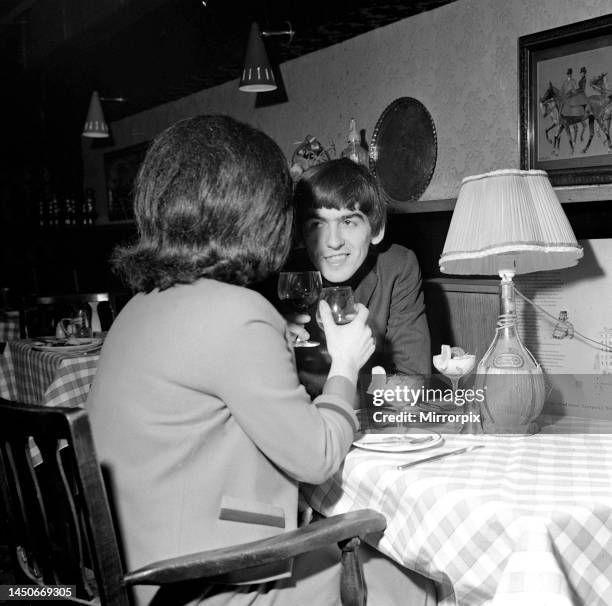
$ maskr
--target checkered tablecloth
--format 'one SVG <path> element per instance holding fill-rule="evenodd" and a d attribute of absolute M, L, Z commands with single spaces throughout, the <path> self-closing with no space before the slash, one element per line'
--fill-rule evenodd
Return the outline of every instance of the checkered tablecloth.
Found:
<path fill-rule="evenodd" d="M 84 354 L 70 354 L 59 352 L 44 352 L 33 350 L 28 340 L 17 340 L 7 343 L 4 353 L 0 358 L 0 396 L 12 400 L 32 404 L 52 406 L 78 406 L 83 405 L 94 377 L 99 357 L 99 352 Z"/>
<path fill-rule="evenodd" d="M 7 342 L 19 338 L 20 334 L 19 315 L 19 311 L 0 311 L 0 342 Z"/>
<path fill-rule="evenodd" d="M 418 452 L 399 454 L 376 453 L 352 449 L 339 473 L 323 485 L 303 490 L 311 505 L 326 516 L 370 507 L 385 515 L 388 525 L 383 536 L 371 539 L 375 547 L 403 565 L 435 580 L 442 606 L 566 606 L 612 606 L 612 434 L 577 434 L 570 419 L 565 419 L 534 436 L 474 436 L 446 435 L 444 446 Z M 472 444 L 485 445 L 481 449 L 396 471 L 395 465 Z"/>

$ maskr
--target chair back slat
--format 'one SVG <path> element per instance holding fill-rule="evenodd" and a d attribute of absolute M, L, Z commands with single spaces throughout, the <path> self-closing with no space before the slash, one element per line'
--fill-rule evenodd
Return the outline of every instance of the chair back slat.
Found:
<path fill-rule="evenodd" d="M 11 551 L 14 555 L 16 576 L 24 583 L 76 585 L 76 603 L 92 602 L 112 606 L 127 606 L 129 602 L 123 579 L 123 571 L 117 542 L 87 415 L 83 409 L 27 406 L 0 399 L 0 478 Z"/>
<path fill-rule="evenodd" d="M 43 507 L 30 454 L 30 444 L 28 438 L 20 435 L 16 438 L 2 441 L 0 447 L 0 475 L 3 479 L 2 484 L 7 520 L 7 530 L 20 540 L 11 543 L 11 553 L 14 559 L 17 580 L 24 583 L 31 582 L 54 584 L 56 580 L 48 573 L 52 559 L 50 553 Z"/>
<path fill-rule="evenodd" d="M 87 562 L 84 556 L 86 551 L 82 536 L 78 511 L 79 505 L 77 480 L 73 475 L 74 465 L 72 449 L 66 447 L 62 448 L 58 440 L 40 437 L 35 441 L 41 453 L 42 461 L 36 468 L 40 492 L 44 500 L 43 507 L 46 520 L 47 535 L 53 563 L 53 574 L 58 584 L 77 584 L 77 594 L 83 594 L 90 598 L 94 595 L 87 581 L 85 573 Z"/>

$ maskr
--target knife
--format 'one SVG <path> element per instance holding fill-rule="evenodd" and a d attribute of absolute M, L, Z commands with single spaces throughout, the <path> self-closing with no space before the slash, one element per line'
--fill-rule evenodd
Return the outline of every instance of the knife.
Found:
<path fill-rule="evenodd" d="M 473 445 L 467 447 L 446 452 L 400 465 L 396 466 L 396 470 L 400 470 L 414 466 L 421 463 L 435 460 L 443 458 L 449 456 L 460 454 L 473 451 L 480 448 L 485 447 L 482 445 Z"/>

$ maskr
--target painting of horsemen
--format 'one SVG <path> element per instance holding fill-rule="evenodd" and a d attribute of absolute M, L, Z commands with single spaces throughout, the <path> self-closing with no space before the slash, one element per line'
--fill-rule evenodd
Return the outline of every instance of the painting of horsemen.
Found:
<path fill-rule="evenodd" d="M 521 167 L 547 170 L 554 185 L 574 185 L 612 182 L 612 142 L 610 130 L 612 119 L 612 15 L 578 23 L 519 38 L 519 66 Z"/>
<path fill-rule="evenodd" d="M 578 154 L 593 156 L 612 152 L 612 142 L 610 138 L 610 121 L 612 111 L 612 58 L 605 48 L 588 51 L 540 62 L 537 67 L 537 74 L 540 114 L 542 119 L 538 120 L 537 141 L 538 159 L 565 158 Z M 570 63 L 581 65 L 580 69 L 571 67 Z M 607 72 L 610 68 L 610 84 L 608 84 Z"/>

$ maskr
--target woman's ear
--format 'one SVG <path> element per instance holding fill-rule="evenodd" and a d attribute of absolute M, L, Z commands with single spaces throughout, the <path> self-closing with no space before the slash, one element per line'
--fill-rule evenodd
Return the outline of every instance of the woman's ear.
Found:
<path fill-rule="evenodd" d="M 380 243 L 383 239 L 385 234 L 385 226 L 383 225 L 380 230 L 376 235 L 371 238 L 371 243 L 372 245 L 376 245 Z"/>

